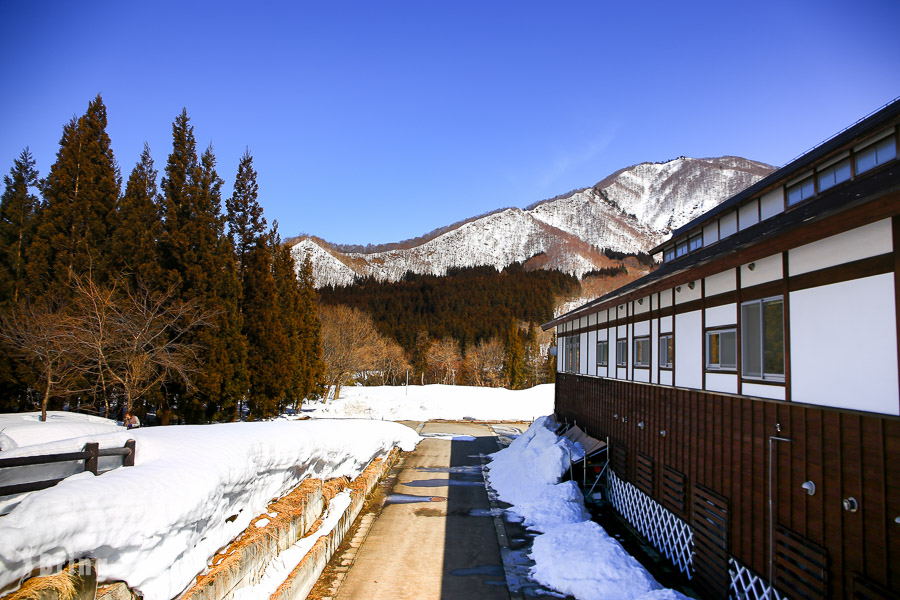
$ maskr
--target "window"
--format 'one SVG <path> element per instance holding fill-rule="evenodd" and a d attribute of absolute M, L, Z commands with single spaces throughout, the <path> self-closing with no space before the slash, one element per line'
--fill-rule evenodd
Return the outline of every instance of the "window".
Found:
<path fill-rule="evenodd" d="M 674 350 L 674 336 L 671 334 L 666 334 L 659 337 L 659 365 L 663 368 L 673 368 Z"/>
<path fill-rule="evenodd" d="M 813 178 L 809 177 L 787 188 L 787 200 L 789 206 L 793 205 L 809 198 L 815 195 L 815 187 Z"/>
<path fill-rule="evenodd" d="M 863 149 L 856 154 L 855 158 L 857 174 L 867 171 L 888 161 L 896 158 L 897 154 L 896 143 L 893 136 L 890 136 Z"/>
<path fill-rule="evenodd" d="M 706 368 L 710 370 L 735 370 L 737 366 L 736 361 L 736 329 L 719 330 L 709 331 L 706 334 Z"/>
<path fill-rule="evenodd" d="M 634 338 L 634 352 L 633 359 L 635 367 L 643 367 L 645 368 L 650 366 L 650 362 L 651 346 L 649 337 Z"/>
<path fill-rule="evenodd" d="M 566 339 L 566 372 L 575 373 L 579 372 L 580 364 L 580 336 L 568 336 Z"/>
<path fill-rule="evenodd" d="M 697 235 L 689 239 L 689 251 L 692 252 L 699 249 L 703 246 L 703 239 L 701 235 Z"/>
<path fill-rule="evenodd" d="M 851 178 L 850 158 L 844 160 L 821 171 L 817 174 L 819 190 L 823 191 Z"/>
<path fill-rule="evenodd" d="M 623 367 L 627 366 L 627 339 L 618 339 L 616 345 L 616 362 L 617 366 Z"/>
<path fill-rule="evenodd" d="M 664 250 L 664 261 L 667 262 L 674 260 L 675 256 L 675 247 L 671 247 Z"/>
<path fill-rule="evenodd" d="M 688 244 L 687 240 L 685 240 L 676 244 L 676 257 L 680 257 L 686 255 L 688 252 Z"/>
<path fill-rule="evenodd" d="M 753 378 L 784 380 L 784 349 L 783 298 L 775 297 L 741 304 L 741 330 L 742 376 Z"/>
<path fill-rule="evenodd" d="M 597 367 L 606 367 L 608 364 L 608 340 L 597 340 Z"/>

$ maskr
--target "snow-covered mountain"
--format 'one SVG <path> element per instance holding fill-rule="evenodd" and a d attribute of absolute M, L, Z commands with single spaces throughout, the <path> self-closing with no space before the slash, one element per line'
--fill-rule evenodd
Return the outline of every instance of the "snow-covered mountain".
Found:
<path fill-rule="evenodd" d="M 696 159 L 683 157 L 663 163 L 644 163 L 617 171 L 594 186 L 530 206 L 526 209 L 509 208 L 467 221 L 410 248 L 368 253 L 343 253 L 312 237 L 303 238 L 292 247 L 298 262 L 308 255 L 312 261 L 316 286 L 349 284 L 359 277 L 372 276 L 380 280 L 398 281 L 407 271 L 441 275 L 452 267 L 491 265 L 500 269 L 514 262 L 532 261 L 533 266 L 554 268 L 580 276 L 593 269 L 609 266 L 610 261 L 602 252 L 603 248 L 630 254 L 648 250 L 662 241 L 675 229 L 760 179 L 774 169 L 769 165 L 737 157 Z"/>

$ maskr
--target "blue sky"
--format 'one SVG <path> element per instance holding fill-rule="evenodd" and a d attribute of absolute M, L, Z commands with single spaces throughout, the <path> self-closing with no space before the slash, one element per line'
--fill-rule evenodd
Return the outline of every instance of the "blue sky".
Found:
<path fill-rule="evenodd" d="M 900 94 L 900 3 L 895 0 L 740 2 L 479 2 L 422 0 L 407 2 L 0 2 L 3 92 L 0 96 L 0 170 L 6 174 L 22 148 L 29 145 L 44 176 L 54 160 L 63 125 L 100 92 L 107 106 L 113 149 L 126 179 L 146 141 L 161 172 L 171 147 L 171 122 L 186 106 L 201 147 L 212 142 L 229 196 L 240 155 L 249 146 L 259 172 L 260 198 L 268 220 L 278 219 L 283 237 L 309 232 L 334 242 L 375 243 L 398 241 L 500 207 L 525 205 L 580 187 L 590 186 L 617 169 L 639 162 L 733 154 L 779 166 Z"/>

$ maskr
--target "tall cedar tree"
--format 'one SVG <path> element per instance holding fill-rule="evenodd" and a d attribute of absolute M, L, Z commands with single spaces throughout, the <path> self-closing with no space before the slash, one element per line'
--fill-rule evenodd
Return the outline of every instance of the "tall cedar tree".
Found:
<path fill-rule="evenodd" d="M 41 291 L 67 282 L 70 270 L 79 273 L 91 271 L 98 281 L 104 281 L 109 274 L 109 261 L 112 254 L 106 249 L 113 228 L 120 184 L 118 170 L 106 130 L 107 118 L 106 108 L 99 94 L 89 105 L 86 113 L 82 117 L 72 119 L 64 128 L 57 157 L 43 185 L 44 203 L 39 215 L 36 236 L 29 250 L 28 275 L 31 285 Z"/>
<path fill-rule="evenodd" d="M 251 418 L 264 418 L 277 414 L 278 402 L 283 397 L 290 380 L 290 351 L 284 325 L 279 319 L 278 292 L 272 266 L 272 258 L 266 226 L 258 200 L 257 174 L 252 165 L 252 157 L 247 150 L 240 161 L 232 195 L 226 202 L 229 240 L 234 249 L 242 292 L 239 304 L 243 325 L 242 331 L 248 345 L 247 368 L 249 383 L 248 402 Z"/>
<path fill-rule="evenodd" d="M 38 174 L 31 152 L 27 147 L 14 162 L 9 174 L 4 177 L 4 190 L 0 203 L 0 310 L 8 312 L 24 299 L 25 255 L 33 236 L 35 225 L 35 216 L 39 200 L 31 191 L 38 186 Z M 0 412 L 11 411 L 24 406 L 28 387 L 20 375 L 20 362 L 9 347 L 4 343 L 0 348 Z"/>
<path fill-rule="evenodd" d="M 516 323 L 512 322 L 507 332 L 507 336 L 505 348 L 505 360 L 504 369 L 507 379 L 509 389 L 517 390 L 524 388 L 526 381 L 526 373 L 524 355 L 524 347 Z"/>
<path fill-rule="evenodd" d="M 317 398 L 324 392 L 325 371 L 321 335 L 321 323 L 319 319 L 312 267 L 308 255 L 298 270 L 290 248 L 282 244 L 275 223 L 272 235 L 273 271 L 278 289 L 280 320 L 284 324 L 290 349 L 291 375 L 285 397 L 297 402 L 305 398 Z"/>
<path fill-rule="evenodd" d="M 215 311 L 210 327 L 199 330 L 195 340 L 201 348 L 200 363 L 205 366 L 195 380 L 196 390 L 190 391 L 176 386 L 169 390 L 170 406 L 175 405 L 177 415 L 190 423 L 213 419 L 237 419 L 240 402 L 246 387 L 247 346 L 241 331 L 242 323 L 238 308 L 241 290 L 232 247 L 224 233 L 224 219 L 221 213 L 221 180 L 215 171 L 215 158 L 211 148 L 206 150 L 198 162 L 196 152 L 196 143 L 187 113 L 184 109 L 173 124 L 173 149 L 168 159 L 162 184 L 162 203 L 163 223 L 159 247 L 163 284 L 179 283 L 181 298 L 198 300 L 205 310 Z"/>
<path fill-rule="evenodd" d="M 124 194 L 119 203 L 116 221 L 116 227 L 111 240 L 110 260 L 114 269 L 125 274 L 129 282 L 135 287 L 139 284 L 153 286 L 157 285 L 160 279 L 157 243 L 162 228 L 157 183 L 158 174 L 151 156 L 149 146 L 145 143 L 140 159 L 135 165 L 127 181 Z"/>
<path fill-rule="evenodd" d="M 18 303 L 25 276 L 25 253 L 31 242 L 34 233 L 35 215 L 40 200 L 31 192 L 38 186 L 38 173 L 35 167 L 35 161 L 27 147 L 14 162 L 9 174 L 4 177 L 4 192 L 0 201 L 0 303 L 4 306 Z"/>

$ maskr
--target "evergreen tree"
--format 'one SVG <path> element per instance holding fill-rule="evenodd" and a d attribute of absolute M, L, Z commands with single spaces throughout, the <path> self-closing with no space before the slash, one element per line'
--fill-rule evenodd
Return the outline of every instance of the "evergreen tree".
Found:
<path fill-rule="evenodd" d="M 523 344 L 516 323 L 512 322 L 507 332 L 505 351 L 505 357 L 504 370 L 507 377 L 509 389 L 517 390 L 523 388 L 526 380 Z"/>
<path fill-rule="evenodd" d="M 113 269 L 126 273 L 132 284 L 141 283 L 151 286 L 158 285 L 160 279 L 157 243 L 162 229 L 157 183 L 157 173 L 151 156 L 149 147 L 146 142 L 139 161 L 134 167 L 128 179 L 123 197 L 120 201 L 116 219 L 116 225 L 111 244 L 111 259 Z"/>
<path fill-rule="evenodd" d="M 107 120 L 106 108 L 99 94 L 89 105 L 86 113 L 82 117 L 72 119 L 64 128 L 57 157 L 43 185 L 44 205 L 39 217 L 35 239 L 29 250 L 29 278 L 33 286 L 44 289 L 67 282 L 70 270 L 83 274 L 90 270 L 99 281 L 106 279 L 111 255 L 108 245 L 114 222 L 120 184 L 118 170 L 112 151 L 110 139 L 106 132 Z"/>
<path fill-rule="evenodd" d="M 267 417 L 276 414 L 278 400 L 284 396 L 291 377 L 290 350 L 286 333 L 286 323 L 279 319 L 279 298 L 272 266 L 273 259 L 258 197 L 257 174 L 252 165 L 252 157 L 247 150 L 240 161 L 232 195 L 226 202 L 229 240 L 234 249 L 242 292 L 239 303 L 243 326 L 242 331 L 248 346 L 247 370 L 249 385 L 248 401 L 252 417 Z"/>
<path fill-rule="evenodd" d="M 239 307 L 241 288 L 232 247 L 224 231 L 224 218 L 221 213 L 221 181 L 215 169 L 215 157 L 210 146 L 198 161 L 193 130 L 186 112 L 182 111 L 173 124 L 173 149 L 168 159 L 162 184 L 162 204 L 163 222 L 159 247 L 162 278 L 166 284 L 178 283 L 181 297 L 187 300 L 196 298 L 204 309 L 215 312 L 211 326 L 198 331 L 196 342 L 203 348 L 200 358 L 202 370 L 195 378 L 196 389 L 191 390 L 175 387 L 169 391 L 181 417 L 191 422 L 215 419 L 236 419 L 239 415 L 239 402 L 247 388 L 246 369 L 247 350 Z"/>
<path fill-rule="evenodd" d="M 15 161 L 8 175 L 3 178 L 5 189 L 0 202 L 0 305 L 16 304 L 19 300 L 25 277 L 25 255 L 33 237 L 38 199 L 31 191 L 38 186 L 38 174 L 30 150 L 26 147 Z"/>

